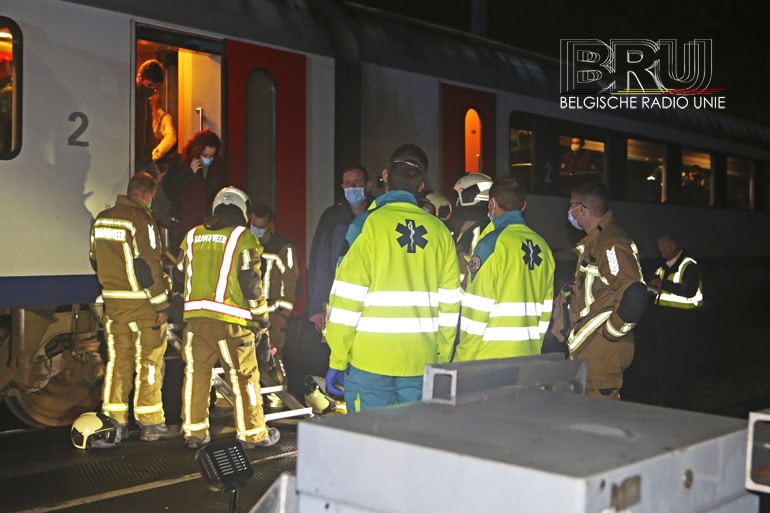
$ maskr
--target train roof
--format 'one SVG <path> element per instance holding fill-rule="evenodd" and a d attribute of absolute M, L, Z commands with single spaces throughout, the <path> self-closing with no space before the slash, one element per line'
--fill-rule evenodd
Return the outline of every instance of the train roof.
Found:
<path fill-rule="evenodd" d="M 303 52 L 334 57 L 339 62 L 363 62 L 437 77 L 448 81 L 518 94 L 551 104 L 553 117 L 571 117 L 558 108 L 560 64 L 558 60 L 467 33 L 349 2 L 324 0 L 187 0 L 181 10 L 177 4 L 147 0 L 66 0 L 74 3 L 121 12 L 148 19 L 236 37 Z M 629 120 L 693 132 L 754 147 L 770 148 L 770 127 L 733 117 L 721 111 L 689 109 L 602 110 L 611 119 Z M 591 124 L 591 113 L 580 122 Z"/>

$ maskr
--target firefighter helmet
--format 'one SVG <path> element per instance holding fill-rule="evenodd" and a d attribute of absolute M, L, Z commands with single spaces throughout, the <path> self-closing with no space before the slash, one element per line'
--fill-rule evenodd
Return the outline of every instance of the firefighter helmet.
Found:
<path fill-rule="evenodd" d="M 481 202 L 489 201 L 489 191 L 494 181 L 488 176 L 482 173 L 467 173 L 464 177 L 460 178 L 455 184 L 453 188 L 458 194 L 458 205 L 467 206 L 475 205 Z"/>
<path fill-rule="evenodd" d="M 422 206 L 424 208 L 430 206 L 430 210 L 429 211 L 439 218 L 444 221 L 448 220 L 452 212 L 452 207 L 450 202 L 447 197 L 440 192 L 433 191 L 427 193 L 422 201 L 428 203 Z"/>
<path fill-rule="evenodd" d="M 248 220 L 250 216 L 251 204 L 249 196 L 245 192 L 238 188 L 233 186 L 229 186 L 221 189 L 215 196 L 212 206 L 212 212 L 214 212 L 219 205 L 234 205 L 240 209 L 245 219 Z"/>
<path fill-rule="evenodd" d="M 86 412 L 78 417 L 74 422 L 71 429 L 71 439 L 73 444 L 76 448 L 83 449 L 99 448 L 100 449 L 113 447 L 120 442 L 117 422 L 101 412 Z"/>

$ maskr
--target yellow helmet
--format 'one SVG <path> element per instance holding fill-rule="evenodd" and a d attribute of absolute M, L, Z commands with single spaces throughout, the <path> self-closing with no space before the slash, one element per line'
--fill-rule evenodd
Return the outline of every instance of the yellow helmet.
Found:
<path fill-rule="evenodd" d="M 73 423 L 71 430 L 71 439 L 74 446 L 79 449 L 104 448 L 110 448 L 115 446 L 119 441 L 118 426 L 117 422 L 101 412 L 86 412 L 78 417 Z"/>

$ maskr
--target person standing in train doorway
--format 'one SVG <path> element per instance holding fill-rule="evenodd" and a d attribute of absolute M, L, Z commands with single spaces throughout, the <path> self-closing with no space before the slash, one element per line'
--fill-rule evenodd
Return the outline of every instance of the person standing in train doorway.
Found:
<path fill-rule="evenodd" d="M 153 150 L 157 144 L 153 129 L 153 110 L 151 99 L 165 79 L 165 69 L 162 63 L 155 59 L 148 59 L 139 67 L 136 77 L 135 102 L 135 119 L 134 160 L 135 172 L 144 171 L 155 177 L 159 174 L 153 158 Z"/>
<path fill-rule="evenodd" d="M 698 263 L 681 248 L 678 241 L 671 234 L 662 234 L 657 241 L 658 250 L 665 262 L 655 271 L 655 277 L 648 281 L 648 290 L 655 296 L 651 312 L 657 335 L 657 359 L 658 381 L 662 406 L 684 409 L 690 409 L 690 366 L 692 338 L 696 328 L 696 314 L 703 305 L 704 298 Z"/>
<path fill-rule="evenodd" d="M 326 379 L 327 392 L 338 395 L 344 393 L 347 411 L 352 413 L 421 399 L 424 365 L 449 361 L 456 334 L 461 295 L 458 267 L 454 241 L 442 221 L 419 207 L 414 196 L 424 188 L 426 172 L 417 159 L 406 158 L 391 161 L 382 173 L 387 192 L 376 199 L 373 206 L 353 221 L 346 237 L 347 249 L 338 266 L 331 292 L 326 337 L 331 351 Z"/>
<path fill-rule="evenodd" d="M 205 129 L 194 134 L 183 149 L 181 156 L 169 170 L 163 179 L 163 186 L 171 205 L 171 216 L 169 234 L 169 248 L 177 248 L 185 234 L 191 229 L 203 222 L 210 213 L 210 207 L 218 191 L 227 186 L 227 174 L 225 161 L 221 154 L 221 141 L 218 135 L 209 129 Z"/>
<path fill-rule="evenodd" d="M 180 436 L 166 426 L 161 393 L 163 360 L 167 344 L 166 329 L 168 302 L 167 280 L 164 274 L 161 261 L 162 249 L 159 230 L 149 208 L 157 189 L 157 183 L 149 173 L 139 172 L 130 179 L 126 195 L 118 195 L 115 206 L 100 213 L 95 220 L 91 234 L 91 262 L 101 284 L 104 303 L 104 326 L 109 358 L 105 370 L 102 412 L 119 423 L 118 433 L 120 441 L 128 439 L 129 395 L 133 387 L 133 414 L 141 429 L 140 440 L 151 441 Z"/>
<path fill-rule="evenodd" d="M 248 227 L 251 204 L 246 193 L 235 187 L 226 187 L 219 191 L 212 202 L 212 214 L 203 223 L 188 232 L 181 245 L 183 257 L 178 267 L 185 277 L 184 298 L 184 319 L 187 324 L 184 333 L 183 358 L 186 364 L 183 391 L 183 429 L 187 448 L 197 449 L 209 443 L 209 405 L 212 371 L 218 359 L 221 363 L 233 390 L 236 436 L 247 449 L 270 446 L 278 442 L 281 433 L 275 428 L 266 427 L 262 403 L 259 372 L 255 346 L 255 331 L 260 336 L 270 325 L 260 274 L 262 246 Z"/>
<path fill-rule="evenodd" d="M 569 311 L 570 330 L 567 339 L 570 359 L 585 359 L 588 364 L 587 372 L 586 395 L 608 399 L 620 399 L 624 370 L 630 365 L 634 355 L 634 339 L 632 331 L 641 318 L 647 306 L 647 289 L 642 276 L 636 244 L 615 222 L 608 204 L 609 195 L 606 186 L 598 182 L 592 182 L 572 189 L 567 216 L 572 227 L 586 232 L 586 236 L 576 244 L 577 263 Z"/>

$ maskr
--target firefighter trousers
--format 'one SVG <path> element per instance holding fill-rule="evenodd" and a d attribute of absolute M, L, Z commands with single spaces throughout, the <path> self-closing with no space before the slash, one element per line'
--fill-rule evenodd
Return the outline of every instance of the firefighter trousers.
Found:
<path fill-rule="evenodd" d="M 264 418 L 259 380 L 259 373 L 255 347 L 255 334 L 244 327 L 218 320 L 203 318 L 188 319 L 184 334 L 183 358 L 186 364 L 183 391 L 183 429 L 185 437 L 194 437 L 203 440 L 209 432 L 209 409 L 212 372 L 218 359 L 227 376 L 233 391 L 236 438 L 246 442 L 258 442 L 265 439 L 268 433 Z"/>
<path fill-rule="evenodd" d="M 129 419 L 129 395 L 133 387 L 133 410 L 136 421 L 142 426 L 165 423 L 162 399 L 163 360 L 167 344 L 166 323 L 158 327 L 155 323 L 155 318 L 128 322 L 117 321 L 105 313 L 104 322 L 108 354 L 104 382 L 102 411 L 120 424 L 127 424 Z"/>

